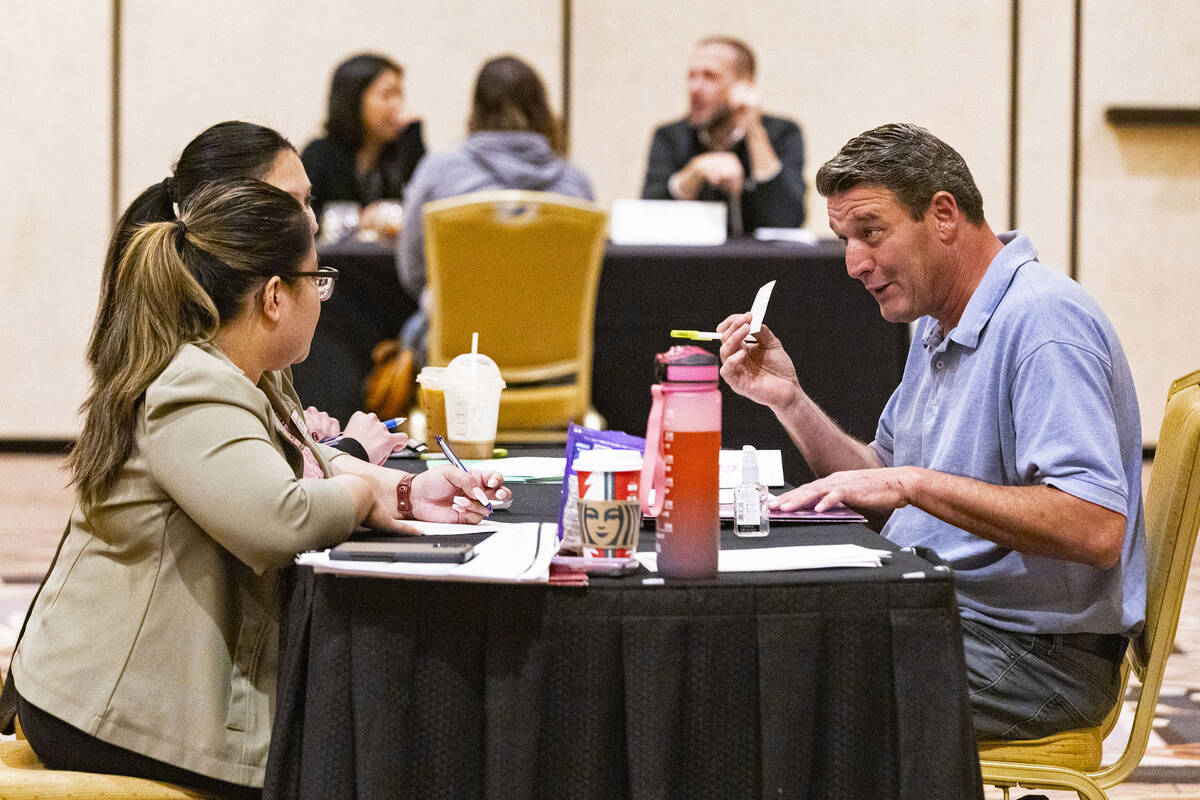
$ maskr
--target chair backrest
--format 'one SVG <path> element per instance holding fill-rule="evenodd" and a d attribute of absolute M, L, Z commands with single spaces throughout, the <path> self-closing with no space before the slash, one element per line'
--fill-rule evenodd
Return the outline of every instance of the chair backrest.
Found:
<path fill-rule="evenodd" d="M 573 375 L 590 401 L 593 328 L 596 296 L 603 253 L 606 215 L 592 203 L 556 194 L 511 190 L 474 193 L 429 203 L 424 207 L 428 284 L 430 292 L 429 364 L 444 365 L 456 355 L 470 350 L 472 331 L 479 331 L 479 350 L 495 359 L 509 385 L 558 379 Z"/>
<path fill-rule="evenodd" d="M 1142 633 L 1134 639 L 1127 660 L 1143 684 L 1135 713 L 1129 743 L 1121 757 L 1102 772 L 1106 786 L 1125 779 L 1136 767 L 1144 754 L 1162 681 L 1166 660 L 1173 646 L 1189 569 L 1200 523 L 1200 369 L 1175 381 L 1170 388 L 1146 497 L 1145 517 L 1147 570 L 1146 581 L 1146 621 Z"/>

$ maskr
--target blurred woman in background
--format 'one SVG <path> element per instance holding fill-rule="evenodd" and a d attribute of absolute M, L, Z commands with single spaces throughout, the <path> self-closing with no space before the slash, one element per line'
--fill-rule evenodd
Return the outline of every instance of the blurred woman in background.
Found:
<path fill-rule="evenodd" d="M 274 703 L 281 604 L 280 573 L 301 551 L 332 546 L 346 539 L 358 524 L 389 532 L 407 531 L 402 518 L 475 523 L 484 515 L 485 486 L 499 501 L 509 497 L 499 474 L 441 468 L 416 475 L 374 466 L 311 441 L 295 394 L 278 373 L 306 356 L 323 300 L 332 294 L 337 271 L 319 268 L 309 215 L 290 194 L 256 179 L 202 185 L 182 201 L 178 219 L 141 225 L 128 234 L 118 268 L 109 275 L 88 350 L 93 374 L 81 435 L 67 462 L 78 497 L 67 534 L 34 606 L 10 669 L 21 724 L 34 751 L 49 768 L 132 775 L 186 785 L 228 796 L 252 797 L 263 782 Z"/>
<path fill-rule="evenodd" d="M 302 153 L 303 162 L 313 186 L 313 205 L 319 220 L 326 204 L 332 201 L 352 201 L 364 207 L 359 219 L 360 227 L 371 228 L 380 200 L 402 200 L 415 167 L 425 153 L 421 121 L 406 110 L 403 85 L 404 73 L 402 66 L 378 54 L 359 54 L 340 64 L 334 72 L 329 93 L 325 137 L 311 142 Z"/>
<path fill-rule="evenodd" d="M 517 189 L 550 192 L 591 200 L 594 194 L 588 177 L 564 158 L 565 147 L 561 127 L 548 104 L 544 84 L 536 72 L 522 60 L 513 56 L 500 56 L 484 63 L 476 80 L 466 143 L 456 152 L 431 154 L 420 162 L 406 193 L 404 226 L 401 232 L 399 269 L 402 286 L 413 298 L 421 298 L 426 282 L 423 217 L 425 202 L 490 189 Z M 401 339 L 423 361 L 428 322 L 424 308 L 406 323 Z"/>

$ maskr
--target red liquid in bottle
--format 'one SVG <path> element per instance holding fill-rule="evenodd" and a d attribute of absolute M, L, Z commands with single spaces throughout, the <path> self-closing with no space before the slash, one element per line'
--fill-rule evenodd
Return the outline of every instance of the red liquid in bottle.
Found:
<path fill-rule="evenodd" d="M 718 457 L 721 433 L 719 429 L 693 431 L 663 430 L 663 442 L 666 482 L 664 506 L 656 522 L 656 545 L 659 571 L 663 576 L 689 578 L 714 577 L 717 573 L 717 560 L 719 548 L 719 476 Z"/>

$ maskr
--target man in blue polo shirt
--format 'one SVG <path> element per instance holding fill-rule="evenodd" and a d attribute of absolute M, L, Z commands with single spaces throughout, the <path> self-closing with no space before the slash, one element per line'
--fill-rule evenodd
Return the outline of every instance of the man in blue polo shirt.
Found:
<path fill-rule="evenodd" d="M 819 478 L 779 498 L 783 509 L 844 503 L 883 523 L 882 534 L 898 544 L 930 546 L 955 569 L 974 719 L 979 738 L 1038 738 L 1061 730 L 1099 724 L 1118 699 L 1120 662 L 1128 638 L 1142 626 L 1145 601 L 1144 531 L 1140 487 L 1141 453 L 1140 419 L 1130 369 L 1116 334 L 1102 310 L 1075 282 L 1040 265 L 1033 244 L 1020 231 L 995 235 L 984 220 L 981 196 L 961 155 L 927 131 L 912 125 L 884 125 L 852 139 L 817 174 L 817 189 L 827 198 L 830 227 L 846 245 L 846 269 L 874 295 L 887 321 L 917 322 L 902 381 L 885 408 L 873 442 L 864 445 L 846 434 L 801 390 L 789 356 L 766 327 L 748 345 L 749 314 L 732 315 L 721 324 L 723 376 L 735 391 L 771 407 Z"/>

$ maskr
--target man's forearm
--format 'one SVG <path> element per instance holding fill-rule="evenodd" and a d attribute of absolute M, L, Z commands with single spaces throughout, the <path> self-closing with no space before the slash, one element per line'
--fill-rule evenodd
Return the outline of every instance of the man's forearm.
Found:
<path fill-rule="evenodd" d="M 782 164 L 774 148 L 771 144 L 765 127 L 760 123 L 747 129 L 745 136 L 750 165 L 750 175 L 756 181 L 766 181 L 776 176 L 780 171 Z"/>
<path fill-rule="evenodd" d="M 929 469 L 909 468 L 903 480 L 911 504 L 946 522 L 1014 550 L 1084 563 L 1102 570 L 1113 566 L 1119 558 L 1123 544 L 1126 519 L 1123 515 L 1049 486 L 1000 486 Z"/>
<path fill-rule="evenodd" d="M 672 175 L 668 182 L 668 189 L 672 197 L 678 200 L 694 200 L 699 196 L 704 184 L 703 176 L 689 163 Z"/>
<path fill-rule="evenodd" d="M 794 400 L 784 407 L 772 409 L 816 476 L 821 477 L 839 471 L 857 469 L 871 469 L 884 466 L 875 451 L 845 432 L 797 386 L 797 394 Z"/>

